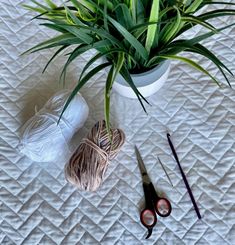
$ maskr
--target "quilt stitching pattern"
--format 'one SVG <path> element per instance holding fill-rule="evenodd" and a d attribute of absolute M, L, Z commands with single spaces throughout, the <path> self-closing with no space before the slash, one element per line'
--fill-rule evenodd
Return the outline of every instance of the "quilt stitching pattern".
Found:
<path fill-rule="evenodd" d="M 54 34 L 49 33 L 35 22 L 30 22 L 30 14 L 20 6 L 24 0 L 3 0 L 0 4 L 0 71 L 0 189 L 0 244 L 8 244 L 131 244 L 235 244 L 235 201 L 234 197 L 235 183 L 235 142 L 235 91 L 224 86 L 221 90 L 206 77 L 181 63 L 173 62 L 169 79 L 161 90 L 149 98 L 151 104 L 148 108 L 148 115 L 144 114 L 140 106 L 135 100 L 125 99 L 114 93 L 112 99 L 111 119 L 114 125 L 124 129 L 127 139 L 122 151 L 109 167 L 104 184 L 96 193 L 81 193 L 65 181 L 63 171 L 64 162 L 39 164 L 32 162 L 17 151 L 21 127 L 34 113 L 36 105 L 40 109 L 48 98 L 62 87 L 58 82 L 59 72 L 65 60 L 62 56 L 55 61 L 44 75 L 41 74 L 44 65 L 53 53 L 43 52 L 27 56 L 19 56 L 26 49 Z M 167 194 L 172 203 L 173 209 L 172 215 L 166 219 L 160 218 L 152 236 L 147 243 L 144 239 L 145 228 L 139 223 L 139 213 L 144 201 L 140 174 L 136 163 L 133 147 L 134 143 L 139 146 L 155 186 L 161 191 Z M 90 106 L 90 114 L 85 126 L 74 138 L 73 147 L 103 115 L 103 89 L 106 73 L 101 71 L 81 92 Z M 235 73 L 235 29 L 234 27 L 211 39 L 206 43 Z M 176 148 L 203 217 L 201 221 L 197 219 L 178 169 L 172 157 L 166 138 L 166 131 L 171 131 Z M 87 53 L 72 65 L 68 71 L 67 86 L 73 86 L 84 63 L 92 54 Z M 198 57 L 199 63 L 222 80 L 222 76 L 211 63 Z M 174 184 L 174 188 L 169 184 L 157 160 L 157 155 L 161 158 Z M 234 22 L 234 18 L 228 17 L 217 22 L 218 26 Z M 201 28 L 196 28 L 191 34 L 201 32 Z"/>

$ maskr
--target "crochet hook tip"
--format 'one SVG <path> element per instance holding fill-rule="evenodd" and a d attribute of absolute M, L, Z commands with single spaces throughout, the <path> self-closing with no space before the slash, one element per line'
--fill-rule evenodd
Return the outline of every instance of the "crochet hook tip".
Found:
<path fill-rule="evenodd" d="M 172 182 L 163 164 L 159 157 L 157 156 L 159 162 L 166 175 L 168 180 L 172 186 L 173 187 L 174 187 Z"/>

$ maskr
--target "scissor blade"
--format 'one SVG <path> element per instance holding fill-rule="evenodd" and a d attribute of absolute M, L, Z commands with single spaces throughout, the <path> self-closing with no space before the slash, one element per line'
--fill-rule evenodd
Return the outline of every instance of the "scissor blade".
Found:
<path fill-rule="evenodd" d="M 140 153 L 136 145 L 135 147 L 135 151 L 138 163 L 138 165 L 140 169 L 143 179 L 144 182 L 148 184 L 151 182 L 150 180 L 146 169 L 142 158 Z"/>

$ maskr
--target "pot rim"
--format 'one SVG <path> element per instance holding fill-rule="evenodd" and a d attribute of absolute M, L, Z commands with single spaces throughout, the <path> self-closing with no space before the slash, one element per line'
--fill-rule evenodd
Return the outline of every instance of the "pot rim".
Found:
<path fill-rule="evenodd" d="M 130 73 L 130 75 L 134 78 L 142 77 L 153 73 L 157 70 L 158 70 L 164 65 L 168 63 L 169 66 L 170 61 L 166 60 L 161 62 L 156 66 L 155 66 L 149 70 L 141 73 Z"/>
<path fill-rule="evenodd" d="M 142 73 L 134 74 L 130 74 L 130 75 L 134 81 L 137 88 L 140 87 L 144 87 L 148 86 L 153 83 L 156 83 L 165 73 L 169 72 L 170 65 L 170 61 L 168 60 L 162 62 L 157 66 L 156 66 L 152 69 L 148 71 Z M 129 87 L 129 85 L 122 76 L 121 74 L 118 74 L 115 80 L 115 82 L 125 87 Z"/>

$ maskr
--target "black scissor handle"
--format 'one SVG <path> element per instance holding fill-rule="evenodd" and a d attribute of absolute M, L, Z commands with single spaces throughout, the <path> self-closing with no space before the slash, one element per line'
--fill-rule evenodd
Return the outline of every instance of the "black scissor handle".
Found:
<path fill-rule="evenodd" d="M 157 221 L 157 216 L 156 216 L 154 204 L 152 198 L 151 191 L 149 187 L 149 185 L 144 183 L 143 186 L 145 197 L 145 209 L 143 209 L 140 215 L 140 220 L 144 227 L 145 226 L 148 230 L 148 234 L 146 238 L 147 239 L 151 236 L 153 227 L 156 225 Z"/>
<path fill-rule="evenodd" d="M 140 217 L 141 223 L 147 228 L 152 228 L 156 225 L 157 221 L 157 218 L 154 210 L 147 209 L 143 209 L 140 215 Z"/>
<path fill-rule="evenodd" d="M 150 183 L 149 186 L 150 191 L 152 196 L 154 200 L 154 207 L 157 214 L 162 217 L 166 217 L 169 216 L 172 210 L 171 204 L 169 200 L 165 198 L 160 197 L 158 196 L 154 187 L 152 183 Z"/>
<path fill-rule="evenodd" d="M 140 217 L 141 223 L 148 229 L 148 233 L 145 239 L 148 239 L 152 234 L 153 227 L 156 225 L 157 221 L 157 217 L 154 210 L 147 209 L 143 209 L 140 215 Z"/>
<path fill-rule="evenodd" d="M 155 210 L 159 216 L 164 217 L 165 217 L 169 216 L 172 210 L 171 204 L 168 199 L 164 198 L 160 198 L 156 201 L 155 206 Z"/>

